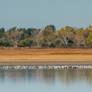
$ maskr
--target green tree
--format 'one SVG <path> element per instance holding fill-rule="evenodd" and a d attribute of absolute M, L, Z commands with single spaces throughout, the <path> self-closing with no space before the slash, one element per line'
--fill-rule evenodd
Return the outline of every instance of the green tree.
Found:
<path fill-rule="evenodd" d="M 86 46 L 91 47 L 92 47 L 92 31 L 88 36 L 88 38 L 86 40 Z"/>
<path fill-rule="evenodd" d="M 50 43 L 49 42 L 48 47 L 52 48 L 56 47 L 56 44 L 54 43 Z"/>
<path fill-rule="evenodd" d="M 5 29 L 4 28 L 0 28 L 0 38 L 5 37 Z"/>
<path fill-rule="evenodd" d="M 5 39 L 4 40 L 0 40 L 0 46 L 3 47 L 13 47 L 13 45 L 9 40 Z"/>
<path fill-rule="evenodd" d="M 20 41 L 18 46 L 21 47 L 31 47 L 33 44 L 33 40 L 29 39 L 31 38 L 27 38 L 25 39 Z"/>
<path fill-rule="evenodd" d="M 57 38 L 58 39 L 61 41 L 62 45 L 62 46 L 67 47 L 71 46 L 70 45 L 70 40 L 72 42 L 71 45 L 74 46 L 72 44 L 75 42 L 73 41 L 75 36 L 75 33 L 72 27 L 67 26 L 64 28 L 62 28 L 56 32 Z"/>

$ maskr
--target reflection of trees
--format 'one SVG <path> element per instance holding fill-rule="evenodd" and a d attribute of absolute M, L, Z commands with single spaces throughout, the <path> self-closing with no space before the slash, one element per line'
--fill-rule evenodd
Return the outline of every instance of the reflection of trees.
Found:
<path fill-rule="evenodd" d="M 5 78 L 4 71 L 0 70 L 0 82 L 2 82 L 3 83 Z"/>
<path fill-rule="evenodd" d="M 61 82 L 69 84 L 70 83 L 76 81 L 76 70 L 67 70 L 61 69 L 63 70 L 59 70 L 57 73 L 58 78 L 59 76 L 59 80 L 61 80 Z"/>
<path fill-rule="evenodd" d="M 71 83 L 78 82 L 86 81 L 91 84 L 92 82 L 92 69 L 82 69 L 70 70 L 72 69 L 66 70 L 62 69 L 57 72 L 57 77 L 58 75 L 59 80 L 62 80 L 60 81 L 67 84 Z"/>
<path fill-rule="evenodd" d="M 42 69 L 44 70 L 16 70 L 0 71 L 0 81 L 2 82 L 7 81 L 7 80 L 16 82 L 20 83 L 26 81 L 30 82 L 33 81 L 39 82 L 50 83 L 54 83 L 56 81 L 60 81 L 61 83 L 70 84 L 70 83 L 83 82 L 81 81 L 88 82 L 90 84 L 92 84 L 92 69 L 73 69 L 75 70 L 71 69 L 67 70 L 63 69 L 59 70 L 48 70 Z"/>
<path fill-rule="evenodd" d="M 40 81 L 42 81 L 48 83 L 53 83 L 55 80 L 55 71 L 53 70 L 41 70 L 40 73 L 40 77 L 39 75 Z"/>
<path fill-rule="evenodd" d="M 15 82 L 19 82 L 23 80 L 25 80 L 26 76 L 26 73 L 28 72 L 22 71 L 10 70 L 8 71 L 4 71 L 5 80 L 14 81 Z"/>
<path fill-rule="evenodd" d="M 91 84 L 92 82 L 92 69 L 81 69 L 79 72 L 79 77 L 80 79 L 78 80 L 83 80 L 84 79 L 89 83 Z"/>

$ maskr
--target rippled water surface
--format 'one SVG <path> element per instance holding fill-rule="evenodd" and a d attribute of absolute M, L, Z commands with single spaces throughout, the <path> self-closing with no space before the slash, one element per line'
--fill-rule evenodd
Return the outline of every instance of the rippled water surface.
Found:
<path fill-rule="evenodd" d="M 62 69 L 58 70 L 52 69 L 53 70 L 40 69 L 42 70 L 38 69 L 34 69 L 30 70 L 0 70 L 0 92 L 92 92 L 92 69 Z"/>

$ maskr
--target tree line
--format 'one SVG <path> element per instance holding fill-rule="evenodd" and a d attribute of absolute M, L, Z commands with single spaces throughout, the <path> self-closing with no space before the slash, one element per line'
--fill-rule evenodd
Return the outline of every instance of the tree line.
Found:
<path fill-rule="evenodd" d="M 42 29 L 30 28 L 20 28 L 14 27 L 8 30 L 3 29 L 5 28 L 0 28 L 0 47 L 41 47 L 45 48 L 66 47 L 92 47 L 92 26 L 88 26 L 87 28 L 76 28 L 68 26 L 63 27 L 59 30 L 56 30 L 55 26 L 53 25 L 50 25 L 46 26 L 46 27 Z"/>

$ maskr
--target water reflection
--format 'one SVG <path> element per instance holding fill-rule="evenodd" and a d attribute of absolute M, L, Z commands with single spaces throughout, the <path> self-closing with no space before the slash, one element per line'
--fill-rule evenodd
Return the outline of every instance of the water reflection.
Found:
<path fill-rule="evenodd" d="M 92 69 L 73 69 L 75 70 L 71 69 L 67 70 L 63 69 L 57 70 L 47 70 L 43 69 L 45 70 L 10 70 L 4 71 L 6 70 L 0 70 L 0 82 L 5 83 L 3 82 L 7 82 L 10 81 L 8 82 L 19 83 L 27 82 L 31 83 L 34 82 L 38 82 L 46 84 L 53 84 L 57 82 L 57 81 L 61 83 L 69 85 L 75 83 L 80 82 L 78 83 L 85 82 L 89 84 L 92 84 Z"/>

